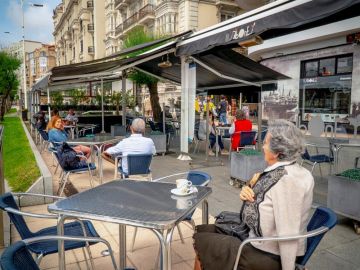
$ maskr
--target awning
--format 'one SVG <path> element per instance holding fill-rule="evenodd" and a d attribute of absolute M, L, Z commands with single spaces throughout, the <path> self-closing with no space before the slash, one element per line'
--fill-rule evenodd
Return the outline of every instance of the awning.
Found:
<path fill-rule="evenodd" d="M 343 0 L 339 1 L 329 0 L 296 0 L 294 1 L 276 1 L 260 8 L 246 13 L 222 23 L 195 33 L 191 35 L 186 39 L 178 44 L 177 55 L 190 55 L 208 50 L 214 47 L 238 43 L 247 40 L 259 35 L 263 40 L 330 23 L 357 16 L 360 14 L 360 0 Z"/>
<path fill-rule="evenodd" d="M 197 68 L 196 75 L 197 89 L 212 88 L 217 88 L 228 87 L 233 85 L 239 86 L 239 84 L 248 85 L 250 84 L 259 86 L 264 83 L 284 79 L 288 79 L 288 77 L 260 64 L 237 52 L 229 48 L 218 48 L 195 55 L 189 58 L 189 61 L 193 61 Z M 181 69 L 180 58 L 175 56 L 174 52 L 169 52 L 168 58 L 172 65 L 172 67 L 162 68 L 157 65 L 165 60 L 167 56 L 162 55 L 143 62 L 140 61 L 146 59 L 141 56 L 134 58 L 125 60 L 123 64 L 131 67 L 133 63 L 135 68 L 155 75 L 161 78 L 180 84 L 181 82 Z M 148 59 L 152 55 L 147 55 Z M 153 54 L 158 53 L 153 51 Z M 139 65 L 135 62 L 140 62 Z"/>

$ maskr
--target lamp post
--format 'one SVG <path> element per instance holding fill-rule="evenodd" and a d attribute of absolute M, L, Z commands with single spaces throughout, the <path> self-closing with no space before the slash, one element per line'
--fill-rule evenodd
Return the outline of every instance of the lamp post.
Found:
<path fill-rule="evenodd" d="M 24 0 L 19 0 L 21 1 L 22 19 L 22 41 L 23 49 L 22 47 L 23 55 L 23 84 L 24 98 L 24 102 L 22 98 L 21 92 L 20 91 L 19 100 L 19 105 L 21 109 L 24 104 L 25 109 L 29 108 L 28 107 L 27 93 L 26 84 L 26 58 L 25 53 L 26 55 L 25 48 L 25 29 L 24 10 Z M 31 3 L 30 6 L 35 7 L 43 7 L 43 5 L 41 4 L 35 4 Z"/>

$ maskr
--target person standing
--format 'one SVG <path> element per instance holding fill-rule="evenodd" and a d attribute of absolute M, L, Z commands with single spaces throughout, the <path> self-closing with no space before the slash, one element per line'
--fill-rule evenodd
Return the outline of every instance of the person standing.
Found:
<path fill-rule="evenodd" d="M 224 95 L 221 95 L 221 99 L 218 105 L 219 119 L 220 123 L 222 123 L 224 125 L 228 124 L 227 123 L 227 115 L 228 103 Z"/>

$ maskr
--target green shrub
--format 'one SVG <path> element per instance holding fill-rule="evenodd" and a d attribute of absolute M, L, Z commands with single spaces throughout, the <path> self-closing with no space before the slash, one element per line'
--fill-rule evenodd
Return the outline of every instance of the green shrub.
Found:
<path fill-rule="evenodd" d="M 351 181 L 360 181 L 360 169 L 349 169 L 345 171 L 344 171 L 339 174 L 336 175 L 341 176 L 348 178 Z"/>
<path fill-rule="evenodd" d="M 261 155 L 261 151 L 256 150 L 252 149 L 242 149 L 239 153 L 243 154 L 241 155 L 252 156 L 257 156 Z"/>

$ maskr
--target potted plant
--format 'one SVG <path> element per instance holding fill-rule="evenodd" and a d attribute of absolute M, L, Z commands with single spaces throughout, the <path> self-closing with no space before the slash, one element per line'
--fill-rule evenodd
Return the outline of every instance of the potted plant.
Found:
<path fill-rule="evenodd" d="M 342 215 L 358 221 L 360 221 L 360 169 L 354 168 L 355 169 L 350 169 L 335 175 L 331 175 L 327 177 L 328 181 L 328 190 L 327 203 L 328 207 L 332 209 L 336 212 Z"/>
<path fill-rule="evenodd" d="M 243 186 L 256 172 L 262 172 L 266 168 L 266 164 L 262 152 L 257 150 L 251 149 L 244 149 L 238 152 L 231 152 L 231 162 L 230 185 Z"/>

